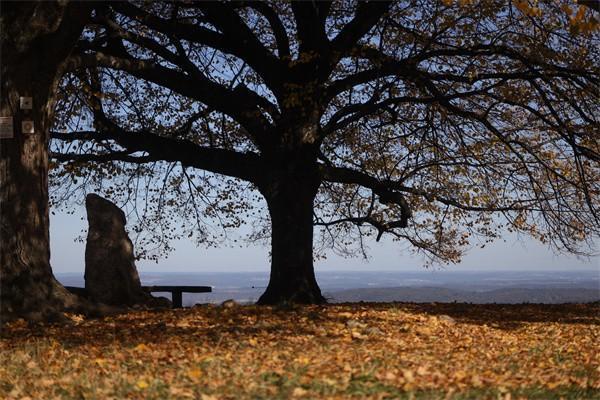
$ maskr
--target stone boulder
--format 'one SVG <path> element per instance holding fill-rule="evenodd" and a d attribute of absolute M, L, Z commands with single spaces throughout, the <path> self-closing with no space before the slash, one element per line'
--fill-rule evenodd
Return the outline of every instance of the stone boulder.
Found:
<path fill-rule="evenodd" d="M 88 194 L 86 198 L 86 207 L 89 226 L 85 254 L 85 287 L 89 297 L 95 301 L 110 305 L 129 306 L 135 305 L 162 306 L 169 306 L 168 300 L 164 298 L 154 298 L 142 288 L 138 273 L 135 264 L 133 244 L 125 230 L 126 220 L 124 212 L 112 202 L 95 194 Z"/>

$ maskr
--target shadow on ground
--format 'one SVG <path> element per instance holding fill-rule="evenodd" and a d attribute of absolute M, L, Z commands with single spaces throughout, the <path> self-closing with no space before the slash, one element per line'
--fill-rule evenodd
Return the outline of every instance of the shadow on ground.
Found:
<path fill-rule="evenodd" d="M 530 323 L 552 323 L 563 324 L 600 325 L 600 303 L 551 305 L 533 304 L 513 305 L 446 303 L 417 304 L 413 303 L 352 303 L 323 306 L 304 306 L 281 308 L 258 306 L 239 306 L 227 308 L 204 305 L 177 310 L 134 311 L 116 316 L 84 321 L 65 325 L 28 325 L 24 322 L 5 327 L 0 334 L 2 340 L 17 343 L 34 340 L 55 340 L 70 348 L 88 344 L 92 341 L 98 346 L 116 344 L 133 346 L 139 343 L 159 343 L 178 338 L 184 341 L 195 341 L 217 345 L 224 339 L 242 340 L 257 335 L 288 338 L 293 336 L 314 335 L 316 340 L 324 328 L 330 333 L 354 318 L 370 326 L 377 326 L 385 320 L 389 326 L 401 328 L 408 318 L 422 319 L 419 325 L 426 326 L 431 317 L 449 317 L 457 324 L 485 325 L 495 329 L 513 330 Z"/>

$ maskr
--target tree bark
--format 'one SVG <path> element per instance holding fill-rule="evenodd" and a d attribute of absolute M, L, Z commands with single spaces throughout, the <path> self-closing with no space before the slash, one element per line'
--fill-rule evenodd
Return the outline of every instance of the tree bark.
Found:
<path fill-rule="evenodd" d="M 14 136 L 0 140 L 0 317 L 23 316 L 33 319 L 47 319 L 65 309 L 75 308 L 79 301 L 54 279 L 50 265 L 48 186 L 48 131 L 51 124 L 55 93 L 63 63 L 81 34 L 91 9 L 90 3 L 71 4 L 48 2 L 10 2 L 2 4 L 2 20 L 1 47 L 2 55 L 0 116 L 13 118 Z M 20 97 L 31 97 L 33 102 L 31 111 L 20 107 Z M 28 133 L 20 128 L 23 121 L 33 121 L 33 133 Z"/>
<path fill-rule="evenodd" d="M 322 295 L 314 274 L 313 255 L 313 204 L 320 182 L 316 174 L 316 162 L 302 165 L 295 164 L 292 157 L 284 157 L 288 159 L 286 167 L 269 169 L 277 171 L 286 171 L 267 179 L 267 183 L 260 185 L 261 191 L 266 198 L 271 219 L 272 228 L 271 247 L 271 268 L 270 279 L 266 292 L 258 299 L 258 304 L 279 304 L 286 303 L 319 304 L 327 302 Z"/>

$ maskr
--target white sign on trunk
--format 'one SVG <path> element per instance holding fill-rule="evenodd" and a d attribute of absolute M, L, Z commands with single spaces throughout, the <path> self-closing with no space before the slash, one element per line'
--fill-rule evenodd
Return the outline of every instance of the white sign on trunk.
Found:
<path fill-rule="evenodd" d="M 32 108 L 32 97 L 22 97 L 24 96 L 20 97 L 20 109 L 23 110 L 31 110 Z"/>
<path fill-rule="evenodd" d="M 13 118 L 14 117 L 11 116 L 7 117 L 0 117 L 0 139 L 13 138 L 14 136 Z"/>

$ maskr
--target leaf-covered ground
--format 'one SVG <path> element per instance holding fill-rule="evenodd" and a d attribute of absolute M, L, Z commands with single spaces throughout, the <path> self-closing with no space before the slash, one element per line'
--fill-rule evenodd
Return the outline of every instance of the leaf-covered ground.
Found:
<path fill-rule="evenodd" d="M 20 320 L 3 327 L 0 344 L 0 398 L 40 399 L 181 398 L 218 399 L 271 398 L 505 398 L 600 398 L 600 305 L 521 305 L 513 306 L 445 304 L 347 304 L 283 309 L 250 306 L 218 307 L 205 305 L 183 310 L 141 311 L 102 319 L 86 320 L 72 315 L 72 325 L 30 326 Z"/>

